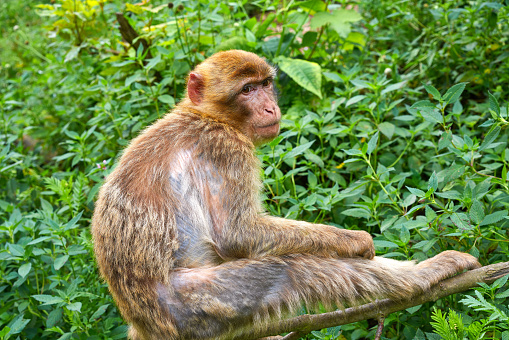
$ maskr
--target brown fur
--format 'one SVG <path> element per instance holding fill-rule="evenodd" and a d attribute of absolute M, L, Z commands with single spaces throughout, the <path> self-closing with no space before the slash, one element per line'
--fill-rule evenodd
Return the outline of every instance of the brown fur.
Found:
<path fill-rule="evenodd" d="M 188 95 L 172 112 L 145 130 L 124 152 L 116 168 L 107 179 L 100 192 L 93 218 L 92 229 L 98 265 L 123 316 L 132 326 L 129 334 L 132 339 L 232 339 L 275 318 L 283 317 L 304 303 L 310 307 L 320 303 L 329 307 L 350 305 L 380 297 L 404 298 L 423 291 L 433 284 L 460 271 L 478 266 L 476 259 L 467 254 L 447 251 L 419 264 L 375 257 L 371 236 L 365 232 L 344 230 L 329 226 L 266 216 L 260 204 L 260 166 L 254 152 L 255 146 L 277 136 L 280 116 L 272 86 L 266 80 L 275 77 L 275 70 L 255 54 L 239 51 L 216 53 L 197 67 L 188 77 Z"/>

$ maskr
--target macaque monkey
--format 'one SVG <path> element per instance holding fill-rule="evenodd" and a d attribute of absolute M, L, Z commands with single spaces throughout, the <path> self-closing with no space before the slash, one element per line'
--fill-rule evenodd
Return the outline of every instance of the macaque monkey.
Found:
<path fill-rule="evenodd" d="M 253 329 L 285 317 L 303 305 L 311 307 L 320 303 L 329 308 L 350 306 L 378 298 L 408 298 L 423 291 L 443 279 L 480 264 L 471 255 L 449 250 L 418 264 L 376 257 L 372 238 L 367 232 L 350 230 L 269 216 L 264 212 L 260 200 L 260 165 L 255 153 L 255 147 L 278 136 L 281 116 L 274 89 L 275 69 L 255 54 L 238 50 L 216 53 L 196 67 L 188 76 L 186 97 L 174 110 L 148 128 L 131 142 L 101 189 L 92 221 L 92 232 L 98 266 L 125 320 L 132 325 L 128 335 L 135 340 L 212 339 L 246 339 Z"/>

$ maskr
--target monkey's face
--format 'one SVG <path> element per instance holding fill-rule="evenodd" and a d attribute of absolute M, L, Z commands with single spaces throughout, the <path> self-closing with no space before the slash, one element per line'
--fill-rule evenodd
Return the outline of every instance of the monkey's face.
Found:
<path fill-rule="evenodd" d="M 245 131 L 246 135 L 250 138 L 255 145 L 259 145 L 263 143 L 271 140 L 279 134 L 281 116 L 281 112 L 277 104 L 274 88 L 273 80 L 270 76 L 262 80 L 254 79 L 246 81 L 237 97 L 238 104 L 246 114 Z"/>

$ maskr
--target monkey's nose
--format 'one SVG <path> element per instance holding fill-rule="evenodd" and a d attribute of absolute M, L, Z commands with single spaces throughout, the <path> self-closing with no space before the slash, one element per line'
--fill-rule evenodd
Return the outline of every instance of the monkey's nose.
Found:
<path fill-rule="evenodd" d="M 265 110 L 268 114 L 273 115 L 275 114 L 275 109 L 273 108 L 265 108 Z"/>

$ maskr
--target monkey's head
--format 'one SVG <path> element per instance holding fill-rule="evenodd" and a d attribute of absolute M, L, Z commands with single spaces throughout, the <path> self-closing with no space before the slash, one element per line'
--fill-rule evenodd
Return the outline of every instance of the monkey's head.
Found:
<path fill-rule="evenodd" d="M 279 132 L 279 125 L 281 118 L 281 113 L 277 103 L 277 98 L 273 82 L 277 71 L 263 59 L 252 53 L 239 50 L 231 50 L 214 54 L 199 65 L 189 74 L 187 85 L 187 97 L 189 105 L 205 115 L 232 126 L 244 133 L 256 146 L 276 138 Z"/>

